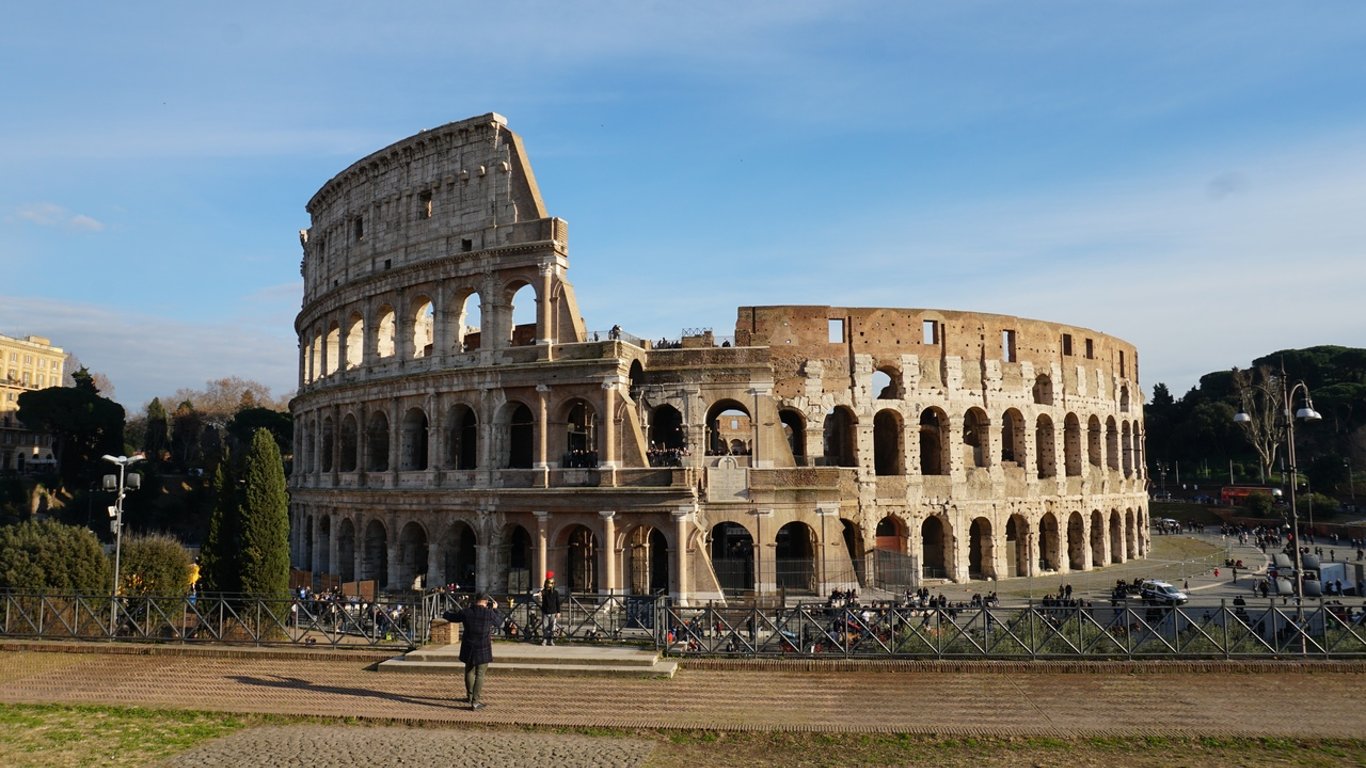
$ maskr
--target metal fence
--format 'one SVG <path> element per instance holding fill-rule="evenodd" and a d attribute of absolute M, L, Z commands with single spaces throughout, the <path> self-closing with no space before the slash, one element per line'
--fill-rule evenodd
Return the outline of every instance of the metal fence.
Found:
<path fill-rule="evenodd" d="M 672 656 L 849 658 L 1000 659 L 1272 658 L 1279 657 L 1366 658 L 1365 612 L 1323 600 L 1302 609 L 1272 600 L 1257 600 L 1236 607 L 1222 602 L 1180 606 L 1128 605 L 987 607 L 923 609 L 891 605 L 832 607 L 826 604 L 806 604 L 774 610 L 730 607 L 664 608 L 660 620 L 666 629 L 659 646 Z"/>

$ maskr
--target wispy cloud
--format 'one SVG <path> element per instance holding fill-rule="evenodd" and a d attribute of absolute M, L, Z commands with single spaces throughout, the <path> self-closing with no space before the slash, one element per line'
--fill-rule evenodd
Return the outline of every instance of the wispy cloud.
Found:
<path fill-rule="evenodd" d="M 15 210 L 13 216 L 18 219 L 38 226 L 80 232 L 99 232 L 105 229 L 104 223 L 88 215 L 73 212 L 58 204 L 47 202 L 25 204 Z"/>

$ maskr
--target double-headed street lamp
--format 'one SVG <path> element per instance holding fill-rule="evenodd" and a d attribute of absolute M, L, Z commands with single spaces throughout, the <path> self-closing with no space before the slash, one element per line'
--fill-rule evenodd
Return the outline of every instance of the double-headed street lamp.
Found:
<path fill-rule="evenodd" d="M 116 491 L 115 504 L 107 509 L 111 520 L 111 530 L 115 538 L 115 557 L 110 625 L 110 636 L 113 636 L 116 630 L 120 575 L 121 544 L 123 501 L 128 489 L 137 490 L 140 486 L 141 475 L 127 472 L 129 466 L 144 459 L 140 453 L 132 456 L 120 456 L 104 455 L 102 459 L 120 467 L 118 475 L 105 475 L 103 483 L 105 490 Z"/>
<path fill-rule="evenodd" d="M 1287 388 L 1284 369 L 1279 378 L 1281 388 L 1281 415 L 1285 420 L 1287 435 L 1287 452 L 1290 474 L 1290 487 L 1289 492 L 1293 543 L 1294 547 L 1295 595 L 1297 606 L 1302 605 L 1303 593 L 1303 576 L 1296 496 L 1298 482 L 1294 432 L 1294 424 L 1296 419 L 1315 421 L 1322 419 L 1322 415 L 1313 409 L 1312 400 L 1306 384 L 1302 381 L 1298 382 L 1292 387 Z M 1234 417 L 1234 422 L 1245 423 L 1253 422 L 1253 418 L 1244 410 L 1237 413 Z M 1292 414 L 1293 401 L 1297 392 L 1303 392 L 1304 406 Z M 1302 608 L 1298 615 L 1302 616 Z"/>

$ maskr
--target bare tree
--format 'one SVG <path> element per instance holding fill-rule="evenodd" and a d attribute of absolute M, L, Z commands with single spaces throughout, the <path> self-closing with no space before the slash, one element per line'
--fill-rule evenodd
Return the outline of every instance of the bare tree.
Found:
<path fill-rule="evenodd" d="M 1273 468 L 1281 445 L 1286 438 L 1286 425 L 1284 385 L 1281 376 L 1263 364 L 1254 370 L 1232 369 L 1232 375 L 1235 391 L 1238 396 L 1242 410 L 1249 418 L 1237 422 L 1248 442 L 1257 452 L 1261 463 L 1262 478 L 1264 483 Z"/>

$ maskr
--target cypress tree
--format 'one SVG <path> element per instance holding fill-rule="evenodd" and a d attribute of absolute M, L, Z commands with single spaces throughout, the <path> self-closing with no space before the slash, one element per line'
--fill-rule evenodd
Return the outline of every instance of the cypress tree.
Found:
<path fill-rule="evenodd" d="M 208 531 L 201 548 L 200 571 L 203 590 L 209 592 L 242 592 L 239 556 L 241 549 L 240 534 L 241 501 L 231 457 L 226 454 L 214 472 L 212 489 L 213 495 Z"/>
<path fill-rule="evenodd" d="M 251 446 L 244 459 L 241 516 L 241 577 L 242 591 L 259 597 L 274 598 L 288 596 L 290 570 L 288 501 L 282 458 L 274 438 L 268 429 L 258 429 L 253 436 Z"/>

